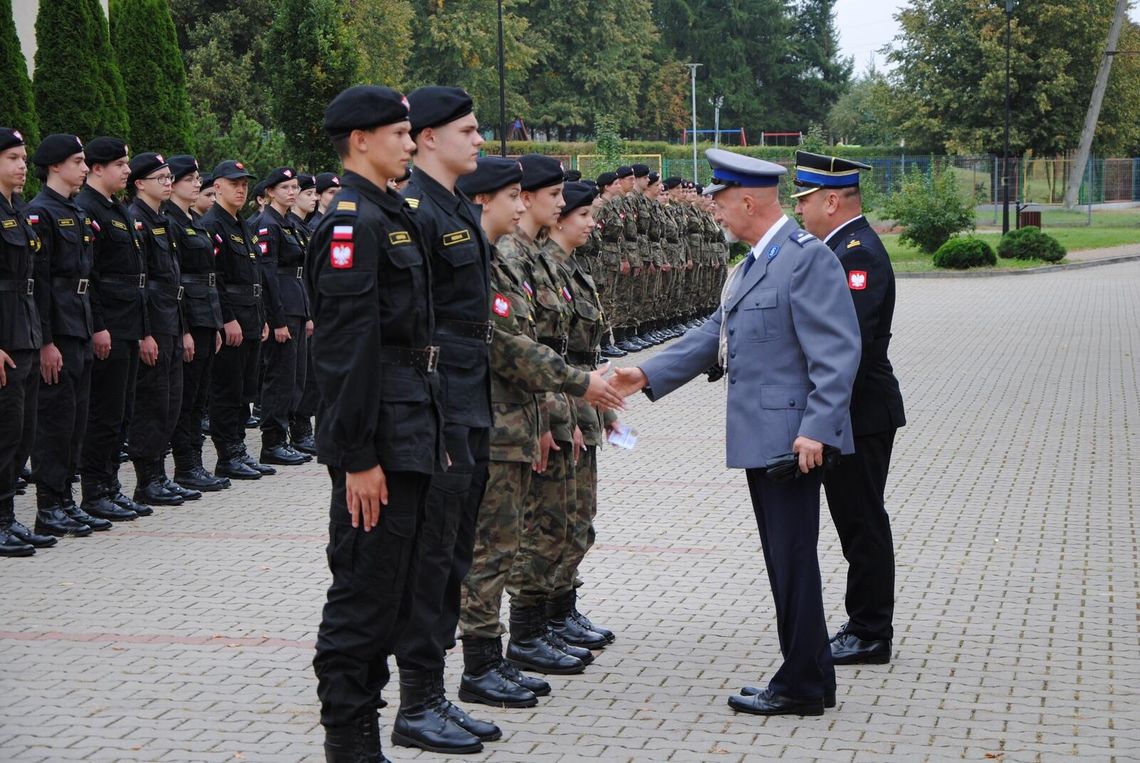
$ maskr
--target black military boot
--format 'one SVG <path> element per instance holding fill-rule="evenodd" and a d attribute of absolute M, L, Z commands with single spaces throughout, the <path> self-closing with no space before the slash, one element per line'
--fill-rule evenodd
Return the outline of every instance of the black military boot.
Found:
<path fill-rule="evenodd" d="M 290 428 L 290 443 L 293 449 L 306 454 L 316 456 L 317 452 L 316 444 L 311 419 L 307 417 L 295 419 Z"/>
<path fill-rule="evenodd" d="M 139 516 L 136 512 L 116 505 L 111 499 L 112 492 L 111 486 L 104 483 L 83 485 L 83 497 L 80 508 L 89 515 L 98 518 L 111 521 L 133 521 Z"/>
<path fill-rule="evenodd" d="M 501 668 L 504 663 L 502 659 L 501 640 L 497 638 L 480 638 L 467 636 L 462 638 L 464 669 L 458 694 L 460 700 L 500 707 L 517 708 L 533 707 L 538 703 L 535 694 L 512 680 Z"/>
<path fill-rule="evenodd" d="M 361 714 L 350 725 L 325 727 L 325 741 L 324 746 L 326 763 L 392 763 L 381 753 L 378 718 L 375 712 L 370 711 Z"/>
<path fill-rule="evenodd" d="M 34 555 L 36 551 L 35 547 L 21 538 L 12 531 L 12 525 L 15 521 L 13 497 L 0 500 L 0 557 L 24 557 Z"/>
<path fill-rule="evenodd" d="M 595 624 L 585 615 L 579 611 L 576 605 L 577 595 L 576 597 L 577 589 L 573 589 L 571 593 L 571 607 L 570 616 L 579 623 L 582 627 L 599 634 L 605 638 L 608 643 L 613 643 L 616 637 L 614 633 L 608 629 Z"/>
<path fill-rule="evenodd" d="M 551 694 L 551 687 L 549 683 L 542 679 L 524 674 L 513 664 L 504 659 L 500 659 L 499 670 L 510 680 L 533 693 L 538 697 L 547 696 Z"/>
<path fill-rule="evenodd" d="M 173 481 L 183 487 L 203 492 L 213 492 L 222 490 L 232 486 L 228 478 L 215 476 L 203 468 L 201 451 L 195 448 L 191 448 L 184 451 L 174 452 L 175 471 Z"/>
<path fill-rule="evenodd" d="M 167 488 L 161 468 L 161 462 L 154 459 L 137 459 L 133 461 L 136 473 L 136 486 L 132 500 L 152 506 L 176 506 L 184 503 L 183 497 L 178 493 Z"/>
<path fill-rule="evenodd" d="M 176 482 L 167 476 L 165 469 L 165 459 L 160 459 L 156 467 L 163 484 L 169 492 L 173 492 L 181 496 L 184 501 L 190 501 L 199 500 L 202 495 L 200 491 L 181 485 Z"/>
<path fill-rule="evenodd" d="M 34 528 L 37 534 L 59 537 L 84 537 L 92 534 L 93 529 L 86 524 L 72 519 L 63 509 L 62 500 L 58 500 L 48 505 L 42 505 L 38 507 Z"/>
<path fill-rule="evenodd" d="M 460 726 L 448 716 L 443 705 L 447 701 L 435 691 L 433 674 L 429 671 L 402 670 L 400 671 L 400 707 L 393 725 L 392 741 L 396 746 L 414 747 L 437 753 L 464 754 L 480 752 L 484 748 L 480 739 Z"/>
<path fill-rule="evenodd" d="M 433 689 L 435 695 L 440 702 L 440 708 L 445 715 L 462 728 L 477 737 L 482 741 L 496 741 L 502 737 L 502 730 L 494 723 L 478 720 L 468 715 L 463 709 L 452 703 L 446 698 L 444 678 L 442 669 L 432 673 Z"/>
<path fill-rule="evenodd" d="M 116 478 L 111 488 L 110 500 L 116 505 L 120 507 L 134 512 L 141 517 L 153 515 L 153 509 L 144 503 L 136 502 L 121 492 L 121 485 Z"/>
<path fill-rule="evenodd" d="M 582 626 L 572 615 L 574 600 L 574 589 L 550 598 L 546 603 L 546 611 L 548 619 L 548 626 L 558 635 L 570 645 L 592 649 L 602 649 L 610 643 L 602 634 L 593 631 Z"/>
<path fill-rule="evenodd" d="M 305 456 L 291 449 L 283 442 L 263 442 L 259 460 L 263 464 L 271 464 L 293 466 L 302 464 L 306 462 Z"/>
<path fill-rule="evenodd" d="M 8 526 L 8 532 L 23 542 L 36 548 L 49 548 L 57 545 L 57 538 L 50 535 L 35 533 L 17 520 L 12 519 Z"/>
<path fill-rule="evenodd" d="M 510 636 L 506 652 L 506 659 L 520 668 L 546 674 L 568 675 L 582 673 L 586 665 L 583 661 L 555 647 L 549 638 L 544 606 L 531 607 L 511 607 L 510 618 Z"/>
<path fill-rule="evenodd" d="M 272 466 L 261 463 L 255 459 L 246 451 L 244 443 L 238 445 L 239 450 L 238 455 L 244 464 L 258 472 L 264 476 L 269 476 L 277 474 L 277 470 Z"/>
<path fill-rule="evenodd" d="M 229 444 L 224 445 L 218 444 L 218 460 L 215 466 L 214 473 L 219 476 L 237 480 L 256 480 L 261 478 L 261 472 L 246 464 L 243 458 L 244 450 L 237 446 Z"/>
<path fill-rule="evenodd" d="M 591 664 L 594 660 L 594 656 L 591 650 L 571 645 L 566 642 L 562 637 L 547 626 L 546 639 L 551 645 L 569 655 L 578 658 L 585 666 Z"/>
<path fill-rule="evenodd" d="M 110 531 L 114 524 L 110 521 L 89 515 L 78 506 L 69 494 L 61 504 L 61 507 L 68 517 L 75 521 L 89 526 L 95 532 Z"/>

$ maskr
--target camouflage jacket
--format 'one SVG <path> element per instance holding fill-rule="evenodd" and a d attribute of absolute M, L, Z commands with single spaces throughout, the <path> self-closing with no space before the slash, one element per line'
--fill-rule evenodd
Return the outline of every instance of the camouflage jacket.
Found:
<path fill-rule="evenodd" d="M 615 197 L 604 202 L 596 217 L 596 231 L 600 240 L 599 248 L 601 261 L 605 267 L 611 270 L 618 270 L 623 259 L 625 227 L 624 215 L 620 203 L 621 197 Z"/>
<path fill-rule="evenodd" d="M 584 269 L 576 255 L 562 263 L 563 272 L 570 285 L 574 315 L 570 330 L 568 360 L 576 367 L 585 371 L 591 371 L 597 368 L 600 358 L 600 347 L 609 328 L 594 281 Z M 604 421 L 598 410 L 583 399 L 577 397 L 575 401 L 577 422 L 587 445 L 601 445 L 604 439 Z M 550 241 L 547 246 L 558 247 Z M 612 420 L 608 416 L 605 421 Z"/>

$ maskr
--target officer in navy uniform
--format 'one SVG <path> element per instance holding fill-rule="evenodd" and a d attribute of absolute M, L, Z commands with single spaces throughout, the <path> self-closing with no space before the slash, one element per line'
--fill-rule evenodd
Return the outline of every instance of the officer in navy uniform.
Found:
<path fill-rule="evenodd" d="M 727 370 L 727 466 L 745 469 L 775 606 L 779 643 L 784 661 L 766 687 L 728 698 L 733 710 L 760 715 L 821 715 L 835 704 L 835 676 L 828 640 L 817 551 L 821 477 L 827 451 L 853 452 L 849 410 L 851 391 L 859 364 L 860 346 L 858 322 L 839 262 L 827 247 L 783 215 L 777 187 L 786 170 L 780 165 L 718 149 L 705 151 L 714 174 L 708 193 L 716 198 L 718 222 L 735 238 L 750 244 L 751 252 L 729 276 L 720 307 L 703 325 L 635 369 L 617 369 L 612 384 L 627 393 L 642 387 L 654 401 L 718 363 Z"/>
<path fill-rule="evenodd" d="M 87 536 L 94 530 L 111 530 L 112 522 L 89 515 L 73 502 L 72 485 L 86 428 L 93 357 L 89 278 L 93 260 L 91 218 L 79 208 L 72 198 L 84 184 L 87 172 L 81 140 L 75 135 L 53 134 L 42 139 L 33 157 L 37 175 L 45 185 L 27 207 L 28 220 L 36 229 L 42 245 L 35 267 L 35 296 L 41 325 L 40 376 L 37 424 L 31 458 L 33 478 L 37 488 L 36 532 L 58 536 Z"/>
<path fill-rule="evenodd" d="M 441 347 L 440 379 L 444 412 L 444 436 L 451 465 L 432 479 L 421 537 L 411 623 L 395 652 L 400 675 L 401 704 L 394 726 L 409 744 L 434 751 L 463 753 L 502 736 L 496 725 L 472 719 L 444 698 L 444 657 L 454 644 L 461 603 L 461 585 L 473 561 L 476 517 L 486 484 L 490 451 L 491 403 L 488 347 L 494 332 L 488 316 L 491 247 L 481 227 L 481 210 L 456 188 L 457 178 L 476 169 L 481 137 L 470 96 L 460 88 L 431 86 L 417 89 L 409 95 L 412 135 L 417 147 L 416 166 L 404 194 L 414 213 L 424 249 L 429 252 L 435 313 L 434 342 Z"/>
<path fill-rule="evenodd" d="M 439 349 L 431 344 L 434 329 L 428 256 L 420 244 L 413 211 L 386 181 L 402 172 L 415 146 L 410 137 L 408 100 L 392 89 L 358 85 L 341 92 L 326 109 L 324 127 L 345 167 L 341 192 L 316 229 L 307 254 L 305 273 L 315 319 L 312 348 L 316 378 L 323 403 L 317 434 L 319 460 L 328 467 L 332 488 L 327 556 L 332 578 L 318 634 L 315 661 L 327 762 L 386 761 L 380 751 L 377 709 L 388 674 L 386 662 L 409 618 L 416 567 L 417 538 L 432 475 L 446 468 L 436 373 Z"/>
<path fill-rule="evenodd" d="M 53 536 L 34 533 L 15 518 L 14 506 L 19 468 L 28 457 L 34 434 L 39 375 L 40 321 L 34 298 L 34 257 L 40 245 L 34 228 L 28 223 L 19 194 L 26 182 L 27 152 L 23 135 L 13 128 L 0 127 L 0 556 L 17 557 L 34 555 L 36 549 L 54 546 L 57 542 Z"/>
<path fill-rule="evenodd" d="M 905 424 L 903 400 L 888 354 L 895 300 L 895 277 L 888 254 L 862 212 L 859 172 L 872 169 L 865 163 L 800 151 L 796 153 L 797 214 L 801 216 L 805 228 L 830 246 L 846 272 L 847 285 L 860 323 L 862 356 L 852 395 L 851 416 L 856 451 L 823 476 L 830 511 L 849 565 L 845 603 L 849 620 L 830 641 L 834 664 L 881 664 L 890 662 L 894 604 L 894 550 L 889 518 L 884 505 L 884 493 L 896 430 Z"/>
<path fill-rule="evenodd" d="M 128 408 L 133 405 L 140 354 L 150 362 L 157 351 L 149 326 L 146 302 L 146 266 L 130 213 L 117 195 L 126 188 L 130 172 L 127 145 L 116 137 L 97 137 L 86 144 L 85 158 L 90 170 L 85 185 L 74 200 L 92 218 L 94 257 L 89 286 L 94 332 L 93 339 L 95 357 L 91 381 L 91 398 L 96 403 L 90 406 L 80 465 L 83 510 L 91 515 L 114 521 L 132 520 L 153 510 L 122 495 L 118 477 L 120 448 Z"/>

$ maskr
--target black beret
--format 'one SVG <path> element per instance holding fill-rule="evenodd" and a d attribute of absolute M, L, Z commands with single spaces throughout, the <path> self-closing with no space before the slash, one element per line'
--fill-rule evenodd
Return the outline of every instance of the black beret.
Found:
<path fill-rule="evenodd" d="M 474 172 L 460 177 L 457 182 L 457 187 L 465 194 L 470 197 L 483 193 L 491 194 L 512 184 L 521 183 L 523 176 L 523 168 L 519 161 L 495 156 L 484 156 L 477 159 L 477 167 Z"/>
<path fill-rule="evenodd" d="M 215 178 L 211 175 L 206 175 L 201 178 L 201 189 L 204 191 L 213 187 Z"/>
<path fill-rule="evenodd" d="M 256 177 L 250 173 L 242 162 L 234 160 L 223 160 L 216 165 L 212 174 L 214 180 L 221 179 L 225 179 L 236 180 L 244 178 L 251 178 Z"/>
<path fill-rule="evenodd" d="M 22 135 L 19 131 L 12 128 L 0 127 L 0 151 L 19 146 L 25 145 L 25 141 Z"/>
<path fill-rule="evenodd" d="M 633 169 L 628 166 L 620 166 L 616 169 L 615 173 L 619 179 L 623 179 L 632 175 L 633 175 Z"/>
<path fill-rule="evenodd" d="M 646 177 L 649 175 L 650 171 L 649 167 L 644 164 L 633 164 L 631 168 L 635 177 L 638 178 Z"/>
<path fill-rule="evenodd" d="M 682 178 L 675 176 L 673 176 L 666 179 L 663 184 L 663 187 L 668 190 L 681 186 L 683 182 Z"/>
<path fill-rule="evenodd" d="M 321 172 L 315 177 L 317 193 L 323 193 L 330 188 L 338 188 L 342 186 L 339 178 L 335 173 L 327 172 Z"/>
<path fill-rule="evenodd" d="M 586 179 L 578 182 L 581 182 L 592 187 L 597 191 L 599 190 L 597 184 L 594 180 Z"/>
<path fill-rule="evenodd" d="M 695 186 L 693 186 L 695 189 L 698 195 L 703 195 L 704 191 L 704 187 L 703 184 L 695 184 Z"/>
<path fill-rule="evenodd" d="M 519 161 L 523 169 L 523 176 L 521 182 L 522 191 L 531 191 L 564 183 L 564 168 L 559 160 L 545 155 L 537 154 L 528 154 L 521 157 Z"/>
<path fill-rule="evenodd" d="M 270 172 L 262 182 L 263 188 L 271 188 L 277 185 L 297 178 L 297 173 L 292 167 L 278 167 Z"/>
<path fill-rule="evenodd" d="M 412 173 L 412 169 L 410 165 L 405 168 L 403 173 L 398 177 L 392 179 L 396 184 L 410 181 Z"/>
<path fill-rule="evenodd" d="M 250 194 L 250 198 L 254 200 L 260 197 L 264 197 L 266 194 L 266 182 L 263 180 L 256 183 L 253 187 Z"/>
<path fill-rule="evenodd" d="M 325 110 L 324 129 L 331 136 L 335 138 L 346 136 L 356 129 L 367 130 L 408 120 L 410 108 L 408 99 L 397 91 L 390 88 L 367 85 L 359 85 L 348 88 L 336 96 Z"/>
<path fill-rule="evenodd" d="M 173 180 L 177 181 L 194 172 L 199 170 L 197 160 L 192 155 L 175 155 L 168 158 L 168 164 L 171 170 L 173 176 Z"/>
<path fill-rule="evenodd" d="M 589 206 L 598 195 L 597 189 L 589 184 L 580 182 L 567 182 L 563 188 L 563 196 L 565 204 L 560 213 L 560 217 L 564 217 L 582 207 Z"/>
<path fill-rule="evenodd" d="M 82 153 L 84 149 L 82 142 L 77 136 L 69 134 L 51 134 L 42 139 L 32 157 L 32 162 L 38 166 L 45 167 L 60 163 L 78 153 Z"/>
<path fill-rule="evenodd" d="M 565 173 L 565 182 L 576 182 L 581 181 L 582 177 L 582 173 L 577 170 L 567 170 Z"/>
<path fill-rule="evenodd" d="M 613 172 L 604 172 L 597 177 L 596 182 L 599 188 L 605 188 L 618 180 L 617 174 Z"/>
<path fill-rule="evenodd" d="M 656 183 L 660 180 L 660 175 L 656 172 L 650 172 L 648 176 L 649 180 L 649 184 L 652 185 Z"/>
<path fill-rule="evenodd" d="M 299 190 L 303 191 L 310 189 L 314 189 L 316 185 L 316 180 L 314 175 L 301 172 L 303 173 L 298 173 L 297 177 L 299 184 Z"/>
<path fill-rule="evenodd" d="M 157 171 L 168 166 L 164 157 L 160 154 L 152 152 L 143 152 L 133 157 L 129 162 L 130 172 L 128 182 L 133 184 L 137 180 L 143 179 Z"/>
<path fill-rule="evenodd" d="M 446 124 L 473 113 L 473 102 L 469 94 L 461 88 L 440 86 L 427 86 L 416 89 L 408 95 L 408 100 L 413 137 L 423 130 Z"/>
<path fill-rule="evenodd" d="M 84 148 L 85 160 L 88 165 L 101 164 L 107 164 L 126 157 L 129 151 L 127 144 L 121 139 L 114 137 L 105 136 L 95 138 L 88 142 Z"/>

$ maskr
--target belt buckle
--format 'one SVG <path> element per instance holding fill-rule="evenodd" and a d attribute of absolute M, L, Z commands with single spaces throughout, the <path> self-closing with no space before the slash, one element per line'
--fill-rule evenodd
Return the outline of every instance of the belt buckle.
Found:
<path fill-rule="evenodd" d="M 177 301 L 181 301 L 183 299 L 184 291 L 184 286 L 180 285 L 179 284 L 176 299 Z"/>
<path fill-rule="evenodd" d="M 140 273 L 138 276 L 138 288 L 145 288 L 147 283 L 147 277 L 145 273 Z"/>
<path fill-rule="evenodd" d="M 76 294 L 86 294 L 88 290 L 89 283 L 89 279 L 85 278 L 79 278 L 78 281 L 77 290 Z"/>
<path fill-rule="evenodd" d="M 253 292 L 253 296 L 260 297 L 262 292 L 262 288 L 261 284 L 253 284 L 252 287 Z"/>
<path fill-rule="evenodd" d="M 493 343 L 494 335 L 494 323 L 488 320 L 484 325 L 484 342 L 489 345 Z"/>
<path fill-rule="evenodd" d="M 216 274 L 212 272 L 208 274 L 208 286 L 213 287 L 216 285 Z"/>
<path fill-rule="evenodd" d="M 303 266 L 300 266 L 296 268 L 296 273 L 295 277 L 298 279 L 302 279 L 303 277 L 303 270 L 304 270 Z"/>
<path fill-rule="evenodd" d="M 428 346 L 426 349 L 428 356 L 426 373 L 436 373 L 440 352 L 440 346 Z"/>
<path fill-rule="evenodd" d="M 25 292 L 26 296 L 33 296 L 35 288 L 35 282 L 34 278 L 29 278 L 26 282 L 26 290 Z"/>

